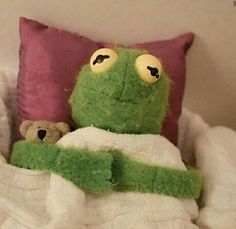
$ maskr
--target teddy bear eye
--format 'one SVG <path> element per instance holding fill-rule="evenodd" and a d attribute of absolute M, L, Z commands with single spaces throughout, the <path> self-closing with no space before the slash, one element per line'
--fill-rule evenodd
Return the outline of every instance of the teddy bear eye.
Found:
<path fill-rule="evenodd" d="M 99 73 L 103 72 L 107 70 L 115 63 L 118 58 L 118 56 L 116 52 L 111 49 L 106 48 L 102 48 L 94 52 L 90 59 L 90 67 L 93 73 Z"/>
<path fill-rule="evenodd" d="M 138 74 L 141 79 L 147 83 L 152 84 L 156 82 L 156 81 L 160 79 L 162 71 L 162 65 L 159 59 L 152 55 L 148 54 L 143 54 L 136 59 L 135 63 L 135 67 Z"/>

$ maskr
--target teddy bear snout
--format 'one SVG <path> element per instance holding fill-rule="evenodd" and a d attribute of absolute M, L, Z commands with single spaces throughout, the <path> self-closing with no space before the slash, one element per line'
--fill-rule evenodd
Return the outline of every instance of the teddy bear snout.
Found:
<path fill-rule="evenodd" d="M 45 137 L 47 133 L 47 131 L 42 129 L 41 129 L 39 130 L 38 131 L 38 136 L 40 140 L 43 140 Z"/>

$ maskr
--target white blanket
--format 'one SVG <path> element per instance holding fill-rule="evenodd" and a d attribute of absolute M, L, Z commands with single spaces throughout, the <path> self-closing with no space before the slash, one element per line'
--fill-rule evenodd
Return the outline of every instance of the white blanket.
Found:
<path fill-rule="evenodd" d="M 97 229 L 110 229 L 117 228 L 121 229 L 144 228 L 152 229 L 156 228 L 191 229 L 189 228 L 236 229 L 236 133 L 224 127 L 208 128 L 204 124 L 201 132 L 192 124 L 200 122 L 197 117 L 190 117 L 196 122 L 191 122 L 187 129 L 194 130 L 191 134 L 181 133 L 180 147 L 186 151 L 191 149 L 196 153 L 197 165 L 204 173 L 204 189 L 199 218 L 197 206 L 194 201 L 182 200 L 166 196 L 152 194 L 124 193 L 113 193 L 105 195 L 88 195 L 68 181 L 56 175 L 42 172 L 20 169 L 7 164 L 4 159 L 0 157 L 0 228 L 7 229 L 23 229 L 30 228 L 37 229 L 41 228 L 48 229 L 60 228 Z M 170 165 L 176 168 L 185 169 L 180 157 L 179 150 L 162 137 L 146 136 L 142 139 L 129 138 L 129 135 L 118 137 L 113 134 L 99 130 L 91 131 L 95 128 L 87 128 L 87 132 L 83 129 L 67 136 L 57 143 L 62 146 L 73 144 L 78 147 L 92 149 L 108 149 L 112 147 L 120 149 L 129 154 L 136 151 L 136 158 L 160 165 Z M 185 148 L 183 143 L 188 137 L 193 144 Z M 195 225 L 191 222 L 197 220 Z"/>
<path fill-rule="evenodd" d="M 6 105 L 5 104 L 1 97 L 0 98 L 0 151 L 2 155 L 6 158 L 8 158 L 9 153 L 10 141 L 11 137 L 10 128 L 9 117 L 7 111 Z M 0 89 L 1 91 L 1 87 Z"/>
<path fill-rule="evenodd" d="M 56 175 L 16 168 L 2 162 L 0 169 L 0 224 L 4 229 L 17 228 L 74 228 L 107 229 L 146 228 L 150 229 L 159 228 L 198 228 L 190 221 L 198 218 L 198 209 L 194 200 L 184 200 L 157 194 L 125 193 L 115 192 L 107 194 L 95 195 L 88 195 L 68 181 Z M 154 164 L 176 168 L 184 170 L 186 169 L 182 162 L 179 150 L 163 137 L 156 135 L 128 135 L 116 134 L 95 128 L 90 127 L 78 130 L 63 137 L 57 144 L 64 147 L 73 145 L 73 146 L 81 149 L 100 150 L 118 149 L 141 160 Z"/>
<path fill-rule="evenodd" d="M 15 84 L 16 84 L 15 80 L 9 80 L 12 79 L 11 75 L 16 75 L 16 71 L 11 70 L 3 69 L 0 68 L 0 152 L 7 160 L 9 157 L 10 142 L 14 140 L 14 138 L 11 133 L 11 131 L 12 127 L 16 125 L 15 124 L 12 120 L 16 120 L 16 118 L 12 116 L 16 116 L 16 106 L 14 101 L 16 101 L 16 92 L 15 88 L 16 88 Z"/>
<path fill-rule="evenodd" d="M 196 149 L 197 165 L 203 171 L 204 177 L 204 190 L 202 203 L 203 207 L 200 212 L 200 216 L 197 223 L 201 228 L 224 229 L 236 229 L 236 133 L 228 128 L 222 127 L 216 127 L 208 130 L 201 134 L 197 139 L 195 145 Z"/>
<path fill-rule="evenodd" d="M 87 195 L 87 218 L 86 222 L 89 228 L 98 229 L 140 228 L 144 229 L 164 228 L 197 228 L 191 223 L 191 219 L 196 219 L 198 215 L 198 209 L 196 203 L 192 200 L 181 200 L 167 196 L 155 194 L 128 193 L 114 192 L 110 194 L 97 196 Z M 94 151 L 100 151 L 115 149 L 119 150 L 137 160 L 161 166 L 166 166 L 177 169 L 186 170 L 181 158 L 180 151 L 164 137 L 157 135 L 142 135 L 116 134 L 103 130 L 92 127 L 87 127 L 68 134 L 58 141 L 58 145 L 62 147 L 74 147 L 80 149 L 86 149 Z"/>

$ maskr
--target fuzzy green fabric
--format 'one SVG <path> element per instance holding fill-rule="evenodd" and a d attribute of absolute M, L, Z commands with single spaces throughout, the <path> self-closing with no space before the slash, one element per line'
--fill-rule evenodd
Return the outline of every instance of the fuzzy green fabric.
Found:
<path fill-rule="evenodd" d="M 199 171 L 192 169 L 188 171 L 184 171 L 175 169 L 161 167 L 147 164 L 133 160 L 118 151 L 98 152 L 91 152 L 75 149 L 60 148 L 54 145 L 45 143 L 43 144 L 24 141 L 18 141 L 14 146 L 11 161 L 13 165 L 23 168 L 33 169 L 47 171 L 56 173 L 69 180 L 82 189 L 91 192 L 104 192 L 113 190 L 122 191 L 127 191 L 151 193 L 158 193 L 183 198 L 191 198 L 195 199 L 199 197 L 202 183 L 201 175 Z"/>
<path fill-rule="evenodd" d="M 113 182 L 117 184 L 114 188 L 118 191 L 130 191 L 148 193 L 157 193 L 161 194 L 168 195 L 180 198 L 185 198 L 198 199 L 200 195 L 202 186 L 202 175 L 200 171 L 190 167 L 188 171 L 170 168 L 151 165 L 141 162 L 135 161 L 131 159 L 127 156 L 117 151 L 113 151 L 112 154 L 114 160 L 112 166 L 112 174 Z"/>
<path fill-rule="evenodd" d="M 80 72 L 75 88 L 70 98 L 73 119 L 77 125 L 82 127 L 91 126 L 95 126 L 99 128 L 108 130 L 118 133 L 124 133 L 143 134 L 147 133 L 152 134 L 158 134 L 161 130 L 163 120 L 165 116 L 168 104 L 169 86 L 169 81 L 167 76 L 163 72 L 159 80 L 153 84 L 148 84 L 141 79 L 135 69 L 135 60 L 140 55 L 146 53 L 146 51 L 142 50 L 118 48 L 114 48 L 118 55 L 118 61 L 105 72 L 96 74 L 92 72 L 89 65 L 85 65 Z"/>
<path fill-rule="evenodd" d="M 111 175 L 111 168 L 113 159 L 111 154 L 102 152 L 90 152 L 81 150 L 79 151 L 75 149 L 63 149 L 56 146 L 57 145 L 42 143 L 37 143 L 26 141 L 20 141 L 14 144 L 13 150 L 11 158 L 11 164 L 23 168 L 37 170 L 47 171 L 55 173 L 60 175 L 66 179 L 72 181 L 76 185 L 85 190 L 91 192 L 106 192 L 112 190 Z"/>

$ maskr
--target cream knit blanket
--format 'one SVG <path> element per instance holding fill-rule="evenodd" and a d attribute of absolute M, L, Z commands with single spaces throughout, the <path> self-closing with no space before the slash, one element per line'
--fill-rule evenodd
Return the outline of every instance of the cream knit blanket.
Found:
<path fill-rule="evenodd" d="M 24 229 L 28 228 L 37 229 L 41 228 L 48 229 L 61 228 L 95 229 L 117 228 L 121 229 L 144 228 L 150 229 L 155 228 L 189 229 L 193 228 L 230 229 L 236 228 L 236 135 L 234 131 L 224 127 L 208 128 L 197 116 L 189 115 L 184 131 L 180 133 L 180 148 L 188 160 L 196 154 L 197 166 L 203 171 L 204 179 L 204 192 L 199 217 L 196 202 L 189 200 L 183 200 L 161 195 L 133 193 L 114 193 L 98 195 L 89 195 L 80 190 L 71 183 L 57 175 L 41 172 L 22 169 L 6 164 L 4 158 L 0 156 L 0 228 L 7 229 Z M 108 150 L 112 147 L 119 149 L 125 153 L 144 161 L 166 166 L 168 165 L 174 168 L 186 169 L 180 159 L 180 151 L 161 136 L 142 135 L 138 138 L 128 135 L 118 135 L 94 128 L 84 128 L 71 133 L 57 143 L 62 146 L 73 145 L 80 148 Z M 191 222 L 196 220 L 196 225 Z M 189 159 L 187 155 L 191 155 Z"/>
<path fill-rule="evenodd" d="M 56 175 L 16 168 L 3 162 L 0 166 L 0 223 L 4 229 L 13 228 L 80 228 L 103 229 L 127 229 L 138 228 L 142 229 L 167 228 L 198 228 L 190 221 L 198 217 L 198 209 L 196 203 L 192 200 L 184 200 L 162 195 L 154 194 L 133 193 L 129 192 L 126 193 L 116 192 L 98 195 L 86 194 L 71 183 Z M 118 149 L 125 153 L 145 162 L 184 170 L 186 169 L 181 159 L 179 150 L 163 137 L 156 135 L 128 135 L 116 134 L 92 127 L 78 129 L 78 130 L 63 137 L 57 144 L 63 147 L 71 146 L 82 149 L 97 150 L 101 150 Z"/>

